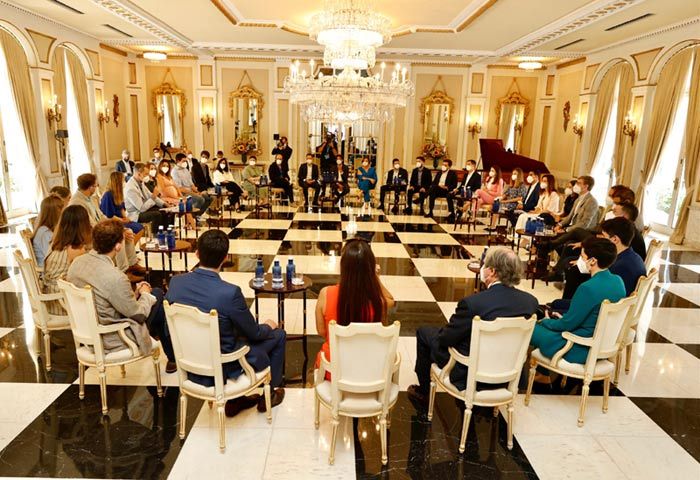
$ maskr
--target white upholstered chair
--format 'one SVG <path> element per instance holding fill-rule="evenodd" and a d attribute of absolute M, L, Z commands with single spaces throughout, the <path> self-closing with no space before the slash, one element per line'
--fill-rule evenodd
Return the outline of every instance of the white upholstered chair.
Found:
<path fill-rule="evenodd" d="M 650 294 L 653 290 L 658 280 L 658 274 L 656 268 L 652 268 L 648 275 L 639 278 L 635 292 L 637 299 L 633 307 L 630 311 L 626 327 L 626 333 L 623 339 L 616 363 L 615 375 L 613 383 L 617 385 L 622 361 L 622 350 L 625 349 L 625 373 L 628 374 L 631 368 L 632 352 L 632 348 L 636 335 L 639 321 Z"/>
<path fill-rule="evenodd" d="M 661 240 L 653 239 L 650 243 L 647 251 L 647 255 L 645 261 L 645 266 L 648 274 L 652 269 L 659 269 L 662 252 L 664 244 Z"/>
<path fill-rule="evenodd" d="M 315 400 L 314 404 L 315 428 L 319 428 L 320 403 L 331 411 L 332 436 L 329 457 L 329 465 L 334 463 L 336 440 L 340 416 L 353 417 L 379 417 L 380 433 L 383 466 L 387 464 L 387 434 L 389 411 L 397 401 L 399 391 L 398 376 L 400 357 L 397 353 L 400 323 L 396 322 L 388 326 L 384 326 L 380 323 L 351 323 L 347 326 L 341 326 L 332 320 L 329 325 L 330 362 L 322 356 L 320 368 L 315 371 Z M 331 381 L 325 379 L 326 371 L 331 374 Z"/>
<path fill-rule="evenodd" d="M 41 286 L 35 262 L 31 259 L 26 259 L 18 249 L 14 253 L 14 257 L 17 264 L 26 289 L 32 311 L 32 316 L 35 323 L 35 327 L 40 330 L 43 335 L 43 341 L 45 353 L 45 363 L 47 371 L 51 371 L 51 360 L 50 335 L 52 331 L 63 330 L 70 330 L 70 322 L 68 316 L 50 314 L 47 308 L 47 303 L 55 301 L 63 301 L 63 293 L 52 293 L 48 294 L 42 293 Z M 40 351 L 37 341 L 37 351 Z"/>
<path fill-rule="evenodd" d="M 266 404 L 268 422 L 272 422 L 270 389 L 271 373 L 270 366 L 256 373 L 245 357 L 250 349 L 247 345 L 234 352 L 221 354 L 218 313 L 214 310 L 205 313 L 194 307 L 177 304 L 170 304 L 165 300 L 164 307 L 177 365 L 180 390 L 180 420 L 179 435 L 182 440 L 185 436 L 186 413 L 188 396 L 205 400 L 216 403 L 219 423 L 219 448 L 225 450 L 225 401 L 247 395 L 263 385 Z M 236 380 L 223 378 L 222 363 L 238 361 L 244 372 Z M 188 373 L 214 377 L 214 386 L 207 387 L 188 379 Z"/>
<path fill-rule="evenodd" d="M 610 384 L 615 368 L 615 361 L 627 332 L 626 328 L 630 311 L 634 306 L 637 300 L 635 292 L 631 295 L 615 303 L 604 300 L 601 305 L 594 332 L 592 337 L 581 337 L 569 332 L 561 332 L 562 337 L 568 342 L 551 359 L 546 357 L 537 349 L 532 351 L 530 357 L 530 369 L 525 404 L 529 405 L 536 369 L 539 366 L 567 377 L 582 379 L 583 383 L 579 409 L 578 426 L 583 426 L 589 389 L 591 381 L 604 380 L 604 390 L 602 411 L 607 414 Z M 572 348 L 574 344 L 588 346 L 589 350 L 585 364 L 570 363 L 562 357 Z"/>
<path fill-rule="evenodd" d="M 491 321 L 482 320 L 478 316 L 473 319 L 469 356 L 464 356 L 452 347 L 449 348 L 450 360 L 441 370 L 436 364 L 432 364 L 428 415 L 428 419 L 432 420 L 436 389 L 438 385 L 452 396 L 464 402 L 466 406 L 459 448 L 460 453 L 464 452 L 469 424 L 473 406 L 499 407 L 507 404 L 507 447 L 512 450 L 513 404 L 517 394 L 519 380 L 536 320 L 536 315 L 531 317 L 497 318 Z M 459 390 L 450 380 L 450 373 L 458 362 L 468 368 L 465 390 Z M 477 390 L 477 382 L 491 384 L 508 384 L 506 388 Z"/>
<path fill-rule="evenodd" d="M 20 231 L 20 236 L 24 244 L 27 251 L 29 257 L 34 263 L 34 268 L 39 274 L 43 273 L 43 268 L 38 266 L 38 263 L 35 254 L 32 238 L 33 232 L 29 229 L 24 229 Z"/>
<path fill-rule="evenodd" d="M 58 285 L 64 296 L 70 324 L 74 339 L 79 366 L 79 398 L 84 399 L 84 379 L 86 367 L 93 367 L 97 368 L 100 385 L 102 413 L 108 414 L 106 383 L 107 367 L 120 366 L 122 376 L 126 376 L 125 365 L 147 358 L 152 360 L 155 372 L 158 396 L 163 397 L 160 370 L 160 343 L 152 339 L 151 353 L 145 355 L 141 354 L 137 344 L 126 335 L 126 330 L 132 325 L 126 321 L 107 325 L 100 324 L 95 306 L 93 292 L 90 286 L 79 288 L 64 280 L 58 279 Z M 127 346 L 123 349 L 111 352 L 105 353 L 102 342 L 102 334 L 117 333 Z"/>

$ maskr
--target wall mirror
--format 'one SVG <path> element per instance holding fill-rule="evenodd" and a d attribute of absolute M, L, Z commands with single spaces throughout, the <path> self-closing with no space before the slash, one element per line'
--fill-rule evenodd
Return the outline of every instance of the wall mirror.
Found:
<path fill-rule="evenodd" d="M 259 124 L 262 114 L 264 104 L 263 95 L 254 88 L 247 72 L 245 70 L 241 81 L 236 89 L 229 96 L 229 105 L 234 127 L 234 150 L 241 151 L 237 153 L 243 153 L 244 148 L 247 153 L 253 153 L 262 154 L 258 140 L 259 136 Z M 243 81 L 247 78 L 250 83 L 243 85 Z"/>
<path fill-rule="evenodd" d="M 454 101 L 446 92 L 442 78 L 439 76 L 430 94 L 421 100 L 421 119 L 424 129 L 423 135 L 424 139 L 424 144 L 438 144 L 443 146 L 447 145 L 449 125 L 452 122 L 454 114 Z M 440 84 L 442 89 L 438 88 Z"/>
<path fill-rule="evenodd" d="M 503 141 L 504 148 L 509 149 L 516 153 L 519 150 L 522 137 L 522 131 L 529 115 L 529 100 L 521 95 L 516 79 L 514 78 L 507 94 L 499 99 L 496 108 L 496 123 L 498 128 L 497 137 Z"/>
<path fill-rule="evenodd" d="M 153 102 L 154 110 L 159 122 L 159 127 L 160 141 L 165 144 L 170 143 L 171 147 L 179 148 L 186 144 L 184 137 L 184 120 L 185 108 L 187 100 L 183 91 L 178 88 L 170 70 L 168 68 L 163 83 L 153 90 Z M 165 81 L 170 73 L 172 83 Z"/>

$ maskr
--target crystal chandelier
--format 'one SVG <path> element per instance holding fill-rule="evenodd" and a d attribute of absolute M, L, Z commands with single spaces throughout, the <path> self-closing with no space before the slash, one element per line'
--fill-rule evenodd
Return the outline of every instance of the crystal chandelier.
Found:
<path fill-rule="evenodd" d="M 385 81 L 386 64 L 381 63 L 381 73 L 370 74 L 370 70 L 375 64 L 375 49 L 392 39 L 388 19 L 371 10 L 365 1 L 357 0 L 326 0 L 324 11 L 314 16 L 311 23 L 310 37 L 324 46 L 324 65 L 333 70 L 330 75 L 315 71 L 314 61 L 310 60 L 308 70 L 301 67 L 299 61 L 294 62 L 284 83 L 284 89 L 289 94 L 291 103 L 299 105 L 303 117 L 308 120 L 345 121 L 372 120 L 389 121 L 396 107 L 405 107 L 408 97 L 414 94 L 414 85 L 406 77 L 406 69 L 397 64 Z"/>

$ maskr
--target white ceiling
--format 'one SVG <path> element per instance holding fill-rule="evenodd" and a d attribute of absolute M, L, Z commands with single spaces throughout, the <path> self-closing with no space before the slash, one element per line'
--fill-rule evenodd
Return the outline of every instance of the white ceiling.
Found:
<path fill-rule="evenodd" d="M 564 61 L 644 33 L 700 15 L 700 0 L 439 0 L 380 0 L 374 2 L 376 9 L 389 18 L 395 35 L 391 42 L 380 49 L 379 56 L 413 59 L 432 59 L 465 62 L 509 63 L 529 54 L 554 62 Z M 322 50 L 305 33 L 311 17 L 323 7 L 320 0 L 60 0 L 65 4 L 84 13 L 76 13 L 51 0 L 12 0 L 11 4 L 33 12 L 97 38 L 102 42 L 137 52 L 156 46 L 173 54 L 233 54 L 283 56 L 301 56 Z M 604 29 L 647 13 L 654 14 L 642 20 L 608 32 Z M 556 48 L 580 38 L 584 40 L 565 48 Z M 11 0 L 0 0 L 0 10 L 7 7 Z M 121 30 L 123 34 L 104 26 L 106 24 Z"/>

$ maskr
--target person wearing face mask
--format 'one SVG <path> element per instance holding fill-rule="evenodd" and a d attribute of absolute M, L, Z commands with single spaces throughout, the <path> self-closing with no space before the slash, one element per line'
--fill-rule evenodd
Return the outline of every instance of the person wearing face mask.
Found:
<path fill-rule="evenodd" d="M 302 190 L 304 197 L 304 207 L 308 207 L 309 202 L 308 193 L 309 189 L 314 189 L 313 203 L 314 207 L 318 205 L 318 200 L 321 187 L 319 181 L 319 168 L 314 162 L 314 155 L 309 152 L 306 156 L 306 161 L 299 166 L 297 177 L 298 183 Z"/>
<path fill-rule="evenodd" d="M 134 162 L 130 158 L 130 152 L 126 149 L 124 149 L 121 154 L 121 160 L 116 163 L 115 167 L 115 171 L 124 173 L 126 177 L 126 182 L 130 179 L 133 174 Z"/>
<path fill-rule="evenodd" d="M 455 200 L 457 201 L 458 210 L 457 215 L 461 217 L 461 211 L 467 196 L 467 191 L 472 193 L 481 187 L 481 176 L 476 169 L 477 165 L 475 161 L 471 159 L 466 161 L 465 169 L 466 173 L 457 188 L 448 194 L 447 200 L 448 204 L 448 210 L 453 211 L 455 207 L 449 205 L 453 205 Z"/>
<path fill-rule="evenodd" d="M 452 162 L 450 159 L 443 159 L 440 171 L 434 176 L 432 184 L 428 193 L 429 201 L 429 212 L 423 215 L 426 217 L 432 217 L 436 198 L 448 198 L 449 193 L 456 189 L 458 182 L 456 172 L 451 170 Z M 452 202 L 448 202 L 448 206 L 449 214 L 446 220 L 449 224 L 454 221 L 454 207 Z"/>
<path fill-rule="evenodd" d="M 573 191 L 573 187 L 577 184 L 577 179 L 572 179 L 568 181 L 564 190 L 564 201 L 561 216 L 555 216 L 555 220 L 557 221 L 561 218 L 565 217 L 570 214 L 574 203 L 578 197 L 578 194 Z"/>
<path fill-rule="evenodd" d="M 460 300 L 454 313 L 444 327 L 427 326 L 418 328 L 416 333 L 417 343 L 415 369 L 419 384 L 409 386 L 407 392 L 411 400 L 423 406 L 427 406 L 430 383 L 430 374 L 431 364 L 436 363 L 440 369 L 451 359 L 448 348 L 452 347 L 465 356 L 469 356 L 473 317 L 477 316 L 484 321 L 491 321 L 499 317 L 531 317 L 538 310 L 538 300 L 531 294 L 516 288 L 524 274 L 522 262 L 513 250 L 503 247 L 493 247 L 488 249 L 480 273 L 480 281 L 487 287 L 479 293 L 470 295 Z M 450 381 L 459 389 L 465 389 L 468 368 L 458 363 L 450 373 Z"/>
<path fill-rule="evenodd" d="M 243 189 L 247 191 L 248 195 L 253 196 L 256 194 L 256 190 L 255 185 L 258 185 L 264 172 L 263 168 L 257 164 L 257 158 L 254 156 L 248 156 L 248 164 L 244 169 L 242 173 L 243 183 Z M 259 188 L 257 193 L 262 197 L 267 197 L 268 188 Z"/>
<path fill-rule="evenodd" d="M 518 206 L 518 210 L 522 212 L 530 212 L 534 210 L 539 202 L 540 188 L 540 180 L 536 172 L 530 171 L 526 177 L 525 182 L 528 188 L 523 201 Z"/>
<path fill-rule="evenodd" d="M 127 215 L 132 222 L 138 222 L 142 224 L 150 223 L 152 233 L 158 232 L 158 226 L 163 226 L 164 228 L 173 223 L 171 217 L 159 209 L 176 205 L 172 203 L 168 204 L 164 200 L 160 198 L 159 193 L 149 190 L 146 184 L 146 179 L 151 178 L 149 172 L 149 165 L 141 163 L 136 163 L 134 169 L 134 174 L 124 188 L 124 204 Z M 153 172 L 154 177 L 157 174 Z"/>
<path fill-rule="evenodd" d="M 577 262 L 577 267 L 581 273 L 590 274 L 591 278 L 580 285 L 574 294 L 568 310 L 563 315 L 553 312 L 536 324 L 530 344 L 539 351 L 544 357 L 551 358 L 566 345 L 567 341 L 561 334 L 565 331 L 584 338 L 591 338 L 594 333 L 600 308 L 603 301 L 617 302 L 626 296 L 625 286 L 622 279 L 607 269 L 615 262 L 617 255 L 617 248 L 609 239 L 590 237 L 583 242 L 581 254 Z M 571 363 L 582 364 L 586 362 L 589 347 L 574 343 L 572 348 L 564 354 L 563 359 Z M 543 380 L 548 381 L 547 377 L 536 377 L 535 381 Z"/>
<path fill-rule="evenodd" d="M 215 185 L 220 185 L 228 191 L 229 195 L 229 205 L 237 210 L 235 211 L 240 213 L 240 198 L 248 199 L 248 192 L 243 190 L 235 181 L 229 169 L 227 158 L 219 158 L 216 167 L 213 172 L 212 180 Z"/>
<path fill-rule="evenodd" d="M 199 211 L 200 215 L 208 210 L 213 200 L 206 191 L 200 193 L 193 181 L 192 175 L 188 167 L 187 156 L 181 152 L 176 155 L 176 165 L 171 174 L 173 181 L 180 191 L 181 195 L 191 196 L 193 208 Z"/>
<path fill-rule="evenodd" d="M 545 218 L 546 223 L 553 224 L 554 222 L 553 218 L 560 213 L 560 197 L 557 191 L 555 177 L 550 174 L 542 174 L 539 185 L 540 191 L 537 206 L 530 212 L 523 213 L 517 217 L 515 230 L 521 230 L 525 228 L 528 219 L 532 219 L 540 217 Z M 545 217 L 549 215 L 549 221 Z"/>
<path fill-rule="evenodd" d="M 154 164 L 150 163 L 146 165 L 148 166 L 146 174 L 143 179 L 143 183 L 147 188 L 151 192 L 156 192 L 157 194 L 161 193 L 157 191 L 157 184 L 156 179 L 158 171 L 158 167 Z"/>
<path fill-rule="evenodd" d="M 342 156 L 338 155 L 336 162 L 336 167 L 332 173 L 333 177 L 331 184 L 331 189 L 333 196 L 333 201 L 339 208 L 344 206 L 344 198 L 349 191 L 349 167 L 343 163 Z"/>
<path fill-rule="evenodd" d="M 289 175 L 289 161 L 292 155 L 293 150 L 288 144 L 288 140 L 286 136 L 281 136 L 278 143 L 271 153 L 275 158 L 278 154 L 282 155 L 282 162 L 281 167 L 282 173 L 288 177 Z"/>
<path fill-rule="evenodd" d="M 160 148 L 156 147 L 152 149 L 153 157 L 151 160 L 151 163 L 157 165 L 155 166 L 159 165 L 159 164 L 163 157 L 162 156 L 162 152 Z"/>
<path fill-rule="evenodd" d="M 394 205 L 392 208 L 392 213 L 397 214 L 398 212 L 398 201 L 401 191 L 404 191 L 408 182 L 408 174 L 407 170 L 401 167 L 399 158 L 395 158 L 392 163 L 393 167 L 387 174 L 385 185 L 380 187 L 380 209 L 384 211 L 384 201 L 387 192 L 392 191 L 394 192 Z"/>
<path fill-rule="evenodd" d="M 432 174 L 430 170 L 424 166 L 424 157 L 418 156 L 416 159 L 416 166 L 412 171 L 408 189 L 407 190 L 407 205 L 404 212 L 407 216 L 412 213 L 412 205 L 417 203 L 420 207 L 420 214 L 423 215 L 424 211 L 423 205 L 426 198 L 432 182 Z M 418 201 L 414 201 L 414 195 L 418 194 Z"/>
<path fill-rule="evenodd" d="M 209 163 L 210 154 L 207 150 L 203 150 L 200 154 L 200 159 L 194 158 L 191 159 L 191 173 L 193 181 L 197 189 L 201 192 L 205 192 L 210 189 L 215 188 L 211 178 Z"/>
<path fill-rule="evenodd" d="M 363 209 L 371 205 L 371 197 L 370 190 L 373 190 L 376 186 L 377 180 L 377 176 L 375 168 L 371 166 L 368 158 L 364 157 L 362 160 L 361 167 L 357 169 L 356 174 L 359 189 L 363 192 Z"/>
<path fill-rule="evenodd" d="M 284 190 L 284 198 L 288 199 L 290 205 L 294 202 L 293 193 L 293 189 L 288 172 L 284 170 L 284 159 L 282 153 L 275 154 L 275 159 L 268 168 L 268 172 L 271 184 L 274 188 L 280 188 Z"/>
<path fill-rule="evenodd" d="M 323 143 L 316 147 L 316 152 L 320 157 L 321 172 L 329 172 L 334 171 L 333 159 L 337 158 L 339 154 L 338 146 L 334 134 L 328 131 Z M 325 195 L 325 188 L 324 193 Z"/>
<path fill-rule="evenodd" d="M 504 188 L 504 182 L 501 175 L 501 169 L 497 166 L 492 166 L 489 170 L 489 174 L 486 180 L 482 183 L 482 187 L 477 190 L 474 196 L 477 200 L 476 202 L 471 202 L 474 204 L 472 213 L 475 217 L 479 208 L 483 205 L 493 205 L 494 200 L 502 196 Z M 464 208 L 469 208 L 466 204 Z"/>
<path fill-rule="evenodd" d="M 143 225 L 130 219 L 127 215 L 124 198 L 124 190 L 125 176 L 123 172 L 111 172 L 107 187 L 100 201 L 100 209 L 106 218 L 116 218 L 123 222 L 126 228 L 129 228 L 134 234 L 134 243 L 138 244 L 144 233 L 144 229 Z"/>
<path fill-rule="evenodd" d="M 184 197 L 183 192 L 178 188 L 173 179 L 172 174 L 173 168 L 170 161 L 166 160 L 162 160 L 159 165 L 159 171 L 156 179 L 157 187 L 162 199 L 168 203 L 178 205 L 180 200 Z M 186 214 L 185 219 L 187 223 L 187 228 L 193 229 L 196 227 L 194 217 L 190 214 Z"/>
<path fill-rule="evenodd" d="M 501 214 L 503 214 L 510 218 L 512 217 L 512 213 L 518 205 L 522 203 L 525 196 L 528 190 L 528 185 L 524 182 L 522 169 L 516 167 L 511 174 L 511 180 L 509 185 L 505 190 L 503 196 L 498 198 L 501 204 L 499 211 L 492 214 L 491 219 L 491 227 L 497 225 Z"/>

